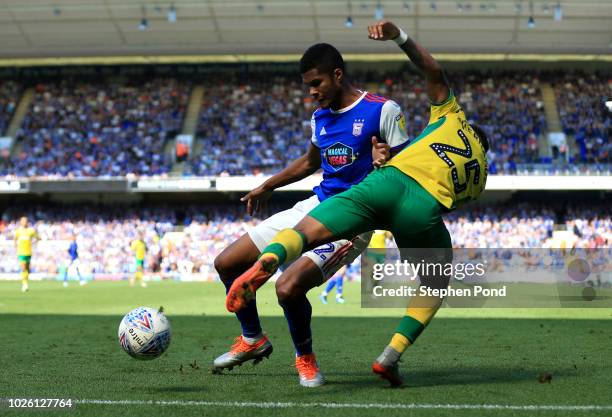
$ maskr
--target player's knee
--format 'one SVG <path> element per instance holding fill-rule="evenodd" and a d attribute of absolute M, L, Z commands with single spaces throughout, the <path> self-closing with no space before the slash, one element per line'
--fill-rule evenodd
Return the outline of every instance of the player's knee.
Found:
<path fill-rule="evenodd" d="M 280 305 L 282 305 L 287 302 L 289 302 L 299 296 L 303 293 L 300 286 L 292 279 L 279 279 L 276 283 L 276 292 L 278 301 Z"/>
<path fill-rule="evenodd" d="M 214 260 L 214 265 L 215 269 L 219 275 L 219 276 L 222 281 L 225 281 L 230 278 L 232 266 L 229 255 L 223 250 Z"/>

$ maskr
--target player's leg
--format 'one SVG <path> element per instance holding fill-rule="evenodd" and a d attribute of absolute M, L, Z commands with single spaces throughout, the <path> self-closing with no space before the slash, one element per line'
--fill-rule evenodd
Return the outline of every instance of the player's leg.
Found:
<path fill-rule="evenodd" d="M 386 224 L 383 218 L 376 216 L 377 210 L 376 206 L 384 206 L 387 201 L 395 195 L 396 190 L 388 189 L 381 194 L 381 185 L 380 178 L 376 171 L 368 176 L 365 180 L 346 191 L 324 201 L 316 207 L 292 229 L 285 229 L 276 234 L 253 266 L 234 282 L 228 293 L 226 301 L 226 306 L 229 311 L 237 311 L 244 307 L 248 301 L 254 297 L 256 290 L 272 276 L 281 265 L 292 262 L 304 251 L 338 239 L 350 239 L 357 235 L 377 228 L 376 221 Z"/>
<path fill-rule="evenodd" d="M 255 299 L 252 299 L 244 309 L 235 313 L 241 327 L 241 335 L 237 337 L 230 350 L 215 359 L 213 365 L 215 372 L 220 372 L 224 369 L 232 370 L 234 366 L 238 366 L 247 361 L 252 360 L 259 362 L 262 358 L 267 357 L 272 353 L 273 348 L 268 338 L 264 333 L 261 326 Z M 259 256 L 260 250 L 249 234 L 245 234 L 222 251 L 214 260 L 214 266 L 227 292 L 236 278 L 247 269 Z"/>
<path fill-rule="evenodd" d="M 276 233 L 285 228 L 293 226 L 306 212 L 319 203 L 316 195 L 299 202 L 289 209 L 278 213 L 264 220 L 246 234 L 226 248 L 215 260 L 215 267 L 228 292 L 236 278 L 245 272 L 257 259 L 261 252 Z M 230 351 L 217 358 L 214 362 L 215 369 L 231 368 L 235 365 L 251 359 L 259 360 L 263 357 L 267 357 L 272 351 L 272 345 L 262 331 L 257 310 L 255 297 L 240 310 L 235 312 L 242 328 L 242 333 Z"/>
<path fill-rule="evenodd" d="M 401 197 L 394 208 L 394 214 L 391 220 L 391 230 L 399 247 L 402 258 L 412 262 L 446 263 L 452 260 L 451 242 L 449 234 L 442 220 L 442 208 L 434 198 L 411 178 L 404 176 L 406 178 L 398 178 L 403 184 Z M 409 300 L 407 309 L 389 344 L 373 365 L 373 371 L 390 381 L 392 385 L 401 385 L 401 379 L 398 368 L 399 359 L 405 350 L 413 344 L 432 319 L 442 302 L 440 298 L 417 295 Z M 420 279 L 420 285 L 432 288 L 442 288 L 447 286 L 449 277 L 428 275 L 421 274 Z"/>
<path fill-rule="evenodd" d="M 336 281 L 336 302 L 342 304 L 346 303 L 343 297 L 343 288 L 344 276 L 346 272 L 346 266 L 343 270 L 339 271 L 339 272 L 335 279 Z"/>
<path fill-rule="evenodd" d="M 345 240 L 336 241 L 316 248 L 306 253 L 290 265 L 279 278 L 276 283 L 276 288 L 279 304 L 283 307 L 296 353 L 296 367 L 298 371 L 301 385 L 308 387 L 315 387 L 324 384 L 324 378 L 317 363 L 312 347 L 312 334 L 310 325 L 312 308 L 306 296 L 308 291 L 324 282 L 327 278 L 332 276 L 347 263 L 351 263 L 365 247 L 369 239 L 369 235 L 364 238 L 358 237 L 351 241 Z"/>
<path fill-rule="evenodd" d="M 30 264 L 31 256 L 25 256 L 19 255 L 19 261 L 21 272 L 22 292 L 27 292 L 29 289 L 29 280 Z"/>
<path fill-rule="evenodd" d="M 261 252 L 249 234 L 245 234 L 226 248 L 215 258 L 214 263 L 215 268 L 219 276 L 225 287 L 227 293 L 234 280 L 254 263 Z M 254 298 L 245 308 L 236 314 L 241 326 L 242 332 L 242 336 L 248 339 L 257 339 L 261 337 L 262 331 L 256 305 Z"/>
<path fill-rule="evenodd" d="M 409 346 L 413 345 L 432 320 L 442 303 L 443 299 L 431 296 L 425 296 L 419 293 L 409 299 L 407 308 L 388 345 L 377 359 L 373 365 L 373 371 L 389 381 L 392 386 L 398 386 L 402 384 L 402 379 L 399 373 L 398 363 L 401 356 Z M 411 262 L 420 262 L 445 264 L 452 261 L 451 240 L 444 223 L 440 221 L 439 225 L 422 234 L 410 236 L 398 236 L 393 233 L 400 248 L 418 248 L 404 251 L 409 253 L 401 257 Z M 419 278 L 421 287 L 436 289 L 446 288 L 450 277 L 442 275 L 431 275 L 421 274 Z"/>
<path fill-rule="evenodd" d="M 335 278 L 333 278 L 329 280 L 325 288 L 319 297 L 322 303 L 326 305 L 327 303 L 328 305 L 327 297 L 332 290 L 333 290 L 336 285 L 336 281 L 337 282 Z"/>
<path fill-rule="evenodd" d="M 68 287 L 68 271 L 72 263 L 71 261 L 67 264 L 66 264 L 63 275 L 63 285 L 64 287 Z"/>
<path fill-rule="evenodd" d="M 307 387 L 316 387 L 324 384 L 324 378 L 320 370 L 313 352 L 311 325 L 312 307 L 306 295 L 310 289 L 321 284 L 323 277 L 321 270 L 310 258 L 303 256 L 291 264 L 283 273 L 276 282 L 276 291 L 279 303 L 283 309 L 287 322 L 296 353 L 296 366 L 299 376 L 300 385 Z"/>
<path fill-rule="evenodd" d="M 148 285 L 144 282 L 144 260 L 139 259 L 135 262 L 137 262 L 137 266 L 135 276 L 136 280 L 139 284 L 139 285 L 144 288 Z"/>
<path fill-rule="evenodd" d="M 73 261 L 72 260 L 72 265 L 74 265 L 77 275 L 79 279 L 79 285 L 82 286 L 86 285 L 87 283 L 84 276 L 82 275 L 80 271 L 81 265 L 79 259 L 80 258 L 78 258 Z"/>

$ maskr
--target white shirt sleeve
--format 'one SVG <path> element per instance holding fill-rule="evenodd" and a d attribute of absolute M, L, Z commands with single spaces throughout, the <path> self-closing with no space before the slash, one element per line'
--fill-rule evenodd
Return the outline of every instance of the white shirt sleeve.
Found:
<path fill-rule="evenodd" d="M 314 112 L 311 118 L 311 130 L 312 134 L 311 139 L 312 144 L 318 147 L 319 147 L 318 140 L 316 136 L 316 125 Z"/>
<path fill-rule="evenodd" d="M 409 139 L 406 130 L 406 120 L 399 105 L 395 101 L 389 100 L 384 103 L 382 108 L 380 120 L 380 129 L 381 139 L 385 141 L 392 149 L 396 148 L 400 148 L 408 144 Z"/>

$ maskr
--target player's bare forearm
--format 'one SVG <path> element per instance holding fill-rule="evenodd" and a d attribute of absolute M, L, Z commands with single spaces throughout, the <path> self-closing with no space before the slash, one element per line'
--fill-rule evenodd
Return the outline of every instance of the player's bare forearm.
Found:
<path fill-rule="evenodd" d="M 292 184 L 313 174 L 320 168 L 321 164 L 320 156 L 317 149 L 312 145 L 308 152 L 292 162 L 284 169 L 267 180 L 262 186 L 266 191 L 271 191 L 289 184 Z"/>
<path fill-rule="evenodd" d="M 301 157 L 294 161 L 281 171 L 267 180 L 262 186 L 265 190 L 270 191 L 298 181 L 314 173 L 318 168 L 313 169 L 303 157 Z"/>
<path fill-rule="evenodd" d="M 447 99 L 450 92 L 445 74 L 442 68 L 436 60 L 431 55 L 428 51 L 409 37 L 407 41 L 400 46 L 400 47 L 406 54 L 414 65 L 423 72 L 426 78 L 428 94 L 431 101 L 437 103 L 441 102 Z"/>
<path fill-rule="evenodd" d="M 368 26 L 368 35 L 370 39 L 381 41 L 394 40 L 405 53 L 416 67 L 424 73 L 427 83 L 427 89 L 429 97 L 432 102 L 438 103 L 447 99 L 450 91 L 446 77 L 440 65 L 431 55 L 427 50 L 413 40 L 396 25 L 392 22 L 387 20 L 382 20 L 372 25 Z"/>

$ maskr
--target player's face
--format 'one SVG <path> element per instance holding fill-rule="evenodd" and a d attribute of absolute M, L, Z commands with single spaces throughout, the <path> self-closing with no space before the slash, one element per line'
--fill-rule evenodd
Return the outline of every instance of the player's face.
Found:
<path fill-rule="evenodd" d="M 20 224 L 22 227 L 26 227 L 28 224 L 28 219 L 26 217 L 22 217 L 20 220 Z"/>
<path fill-rule="evenodd" d="M 314 68 L 302 74 L 303 83 L 308 87 L 310 95 L 316 100 L 321 108 L 327 108 L 337 101 L 342 86 L 341 82 L 342 76 L 342 71 L 338 69 L 333 72 L 335 73 L 322 73 L 317 70 L 319 69 Z"/>

